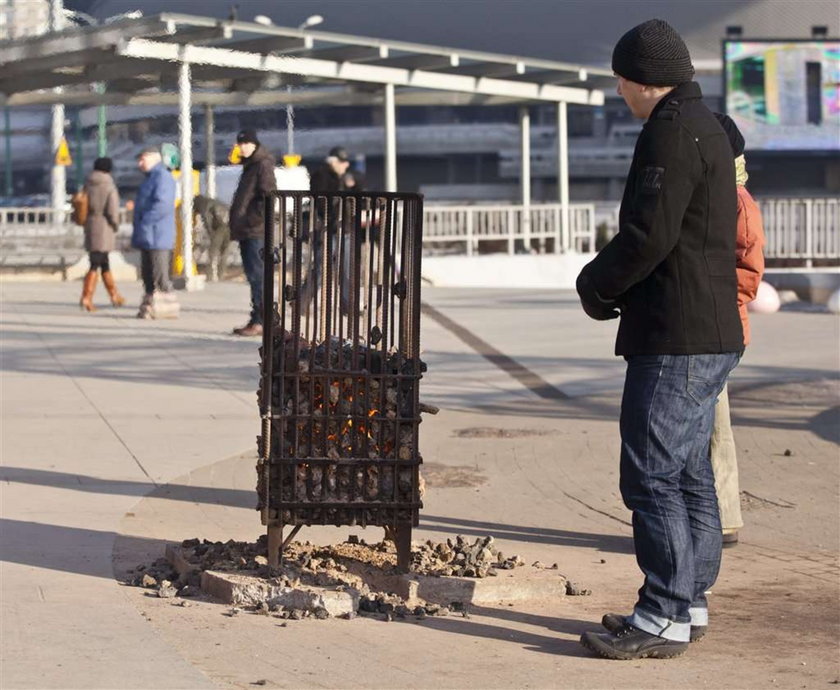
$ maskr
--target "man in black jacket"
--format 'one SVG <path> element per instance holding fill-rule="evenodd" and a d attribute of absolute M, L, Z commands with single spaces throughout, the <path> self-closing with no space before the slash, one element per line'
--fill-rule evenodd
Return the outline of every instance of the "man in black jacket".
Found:
<path fill-rule="evenodd" d="M 315 193 L 326 193 L 344 191 L 350 188 L 345 183 L 350 167 L 350 159 L 347 150 L 340 145 L 331 149 L 325 160 L 314 172 L 311 177 L 310 188 Z"/>
<path fill-rule="evenodd" d="M 744 347 L 738 309 L 735 265 L 736 197 L 731 147 L 715 116 L 703 104 L 687 48 L 678 33 L 663 20 L 649 20 L 626 33 L 615 46 L 612 64 L 619 81 L 618 90 L 635 117 L 647 120 L 638 139 L 621 206 L 618 235 L 581 271 L 577 285 L 584 311 L 594 319 L 620 318 L 615 352 L 628 362 L 621 414 L 621 493 L 626 506 L 632 511 L 636 557 L 645 579 L 632 615 L 606 614 L 601 622 L 609 633 L 585 632 L 580 642 L 600 655 L 618 659 L 677 656 L 706 631 L 709 617 L 705 593 L 718 577 L 721 549 L 721 534 L 709 448 L 716 399 Z"/>
<path fill-rule="evenodd" d="M 262 147 L 254 130 L 246 129 L 237 134 L 237 143 L 241 151 L 243 170 L 230 208 L 230 238 L 239 242 L 244 272 L 250 285 L 251 297 L 251 311 L 249 321 L 244 327 L 234 329 L 232 333 L 242 336 L 257 336 L 262 334 L 263 312 L 263 302 L 262 298 L 263 284 L 264 207 L 266 195 L 276 190 L 275 159 Z"/>

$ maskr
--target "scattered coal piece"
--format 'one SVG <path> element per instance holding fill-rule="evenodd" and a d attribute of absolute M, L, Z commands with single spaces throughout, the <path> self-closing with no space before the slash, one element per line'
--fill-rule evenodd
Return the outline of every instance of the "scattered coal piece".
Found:
<path fill-rule="evenodd" d="M 177 588 L 173 586 L 171 582 L 167 580 L 163 580 L 157 590 L 157 594 L 159 598 L 174 598 L 178 593 Z"/>
<path fill-rule="evenodd" d="M 584 588 L 578 584 L 567 580 L 566 587 L 566 594 L 569 596 L 587 596 L 592 594 L 591 589 Z"/>

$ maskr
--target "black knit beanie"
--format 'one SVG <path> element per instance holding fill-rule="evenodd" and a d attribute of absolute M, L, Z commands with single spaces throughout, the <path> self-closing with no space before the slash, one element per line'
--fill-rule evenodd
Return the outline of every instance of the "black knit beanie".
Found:
<path fill-rule="evenodd" d="M 735 158 L 743 154 L 745 150 L 745 140 L 737 125 L 729 116 L 715 112 L 715 117 L 717 118 L 728 138 Z"/>
<path fill-rule="evenodd" d="M 678 32 L 665 21 L 658 19 L 652 19 L 633 28 L 621 37 L 614 48 L 612 59 L 612 69 L 616 74 L 636 83 L 652 86 L 675 86 L 692 80 L 694 71 L 688 49 Z"/>
<path fill-rule="evenodd" d="M 112 163 L 112 159 L 107 157 L 102 157 L 95 159 L 93 166 L 94 170 L 110 173 L 112 170 L 113 165 Z"/>
<path fill-rule="evenodd" d="M 259 146 L 260 142 L 258 138 L 256 130 L 251 128 L 241 130 L 237 135 L 237 144 L 248 143 L 252 143 Z"/>

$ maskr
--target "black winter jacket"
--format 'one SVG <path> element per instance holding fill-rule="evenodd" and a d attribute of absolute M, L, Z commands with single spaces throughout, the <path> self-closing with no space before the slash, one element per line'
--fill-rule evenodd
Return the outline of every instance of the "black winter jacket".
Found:
<path fill-rule="evenodd" d="M 230 222 L 231 240 L 258 239 L 264 237 L 264 212 L 265 196 L 276 189 L 276 180 L 274 172 L 275 160 L 264 148 L 258 147 L 252 155 L 243 161 L 243 170 L 230 208 Z"/>
<path fill-rule="evenodd" d="M 696 82 L 679 85 L 657 104 L 639 136 L 621 204 L 618 233 L 582 271 L 578 279 L 578 290 L 586 312 L 595 318 L 612 318 L 616 307 L 622 312 L 615 349 L 617 355 L 721 353 L 743 351 L 743 335 L 737 306 L 736 253 L 736 226 L 737 204 L 733 157 L 727 136 L 710 110 L 701 101 L 702 94 Z"/>

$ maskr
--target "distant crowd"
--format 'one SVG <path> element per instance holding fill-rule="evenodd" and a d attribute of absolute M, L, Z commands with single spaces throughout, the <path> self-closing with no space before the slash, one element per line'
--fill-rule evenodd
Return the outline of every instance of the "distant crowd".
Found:
<path fill-rule="evenodd" d="M 208 279 L 223 280 L 227 265 L 227 252 L 231 241 L 238 242 L 244 272 L 250 288 L 251 308 L 248 320 L 244 325 L 233 329 L 233 335 L 249 337 L 262 335 L 263 317 L 263 276 L 264 198 L 276 189 L 275 159 L 261 143 L 256 130 L 246 129 L 237 133 L 236 144 L 241 155 L 242 172 L 230 206 L 217 199 L 200 194 L 193 199 L 193 211 L 209 238 Z M 177 318 L 181 309 L 170 279 L 176 232 L 176 182 L 158 147 L 145 147 L 137 154 L 137 166 L 146 175 L 133 202 L 133 228 L 131 246 L 140 251 L 140 271 L 145 292 L 136 315 L 142 319 Z M 94 295 L 100 274 L 113 307 L 124 306 L 125 300 L 118 289 L 109 263 L 109 253 L 115 249 L 115 235 L 118 229 L 120 202 L 118 190 L 111 174 L 112 160 L 104 157 L 96 160 L 83 188 L 73 198 L 73 220 L 84 227 L 84 245 L 89 257 L 89 269 L 84 277 L 80 305 L 83 310 L 95 312 Z M 324 193 L 350 190 L 364 191 L 364 178 L 360 173 L 351 169 L 350 156 L 344 147 L 334 147 L 310 178 L 310 191 Z"/>

